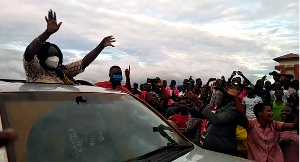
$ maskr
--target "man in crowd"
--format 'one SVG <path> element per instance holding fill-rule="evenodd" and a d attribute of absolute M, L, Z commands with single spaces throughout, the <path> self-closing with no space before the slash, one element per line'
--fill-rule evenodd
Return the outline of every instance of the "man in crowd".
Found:
<path fill-rule="evenodd" d="M 247 118 L 252 120 L 256 118 L 254 114 L 254 111 L 253 110 L 255 105 L 259 103 L 263 103 L 263 101 L 261 97 L 254 95 L 254 87 L 252 85 L 248 85 L 250 86 L 246 87 L 247 91 L 247 96 L 243 98 L 242 102 L 244 106 Z"/>
<path fill-rule="evenodd" d="M 147 83 L 144 84 L 144 90 L 146 91 L 142 92 L 141 97 L 142 100 L 145 101 L 145 98 L 148 92 L 149 94 L 152 90 L 152 88 L 151 84 Z"/>
<path fill-rule="evenodd" d="M 175 101 L 172 105 L 171 107 L 167 108 L 165 116 L 167 120 L 168 119 L 172 116 L 176 114 L 180 113 L 179 102 Z"/>
<path fill-rule="evenodd" d="M 132 94 L 139 98 L 141 98 L 141 92 L 142 91 L 138 90 L 138 85 L 139 84 L 135 83 L 134 82 L 132 90 Z"/>
<path fill-rule="evenodd" d="M 174 104 L 174 100 L 178 97 L 179 91 L 176 87 L 176 81 L 174 80 L 172 80 L 170 86 L 166 88 L 166 91 L 169 97 L 168 107 L 169 105 L 170 107 L 173 102 Z"/>
<path fill-rule="evenodd" d="M 284 161 L 287 162 L 298 162 L 299 160 L 299 135 L 297 134 L 297 130 L 292 130 L 288 131 L 284 131 L 280 133 L 280 137 L 279 144 L 282 150 L 284 157 Z M 281 114 L 282 118 L 285 123 L 293 123 L 296 118 L 297 114 L 297 109 L 295 106 L 288 104 L 287 104 Z"/>
<path fill-rule="evenodd" d="M 188 107 L 187 104 L 186 100 L 181 100 L 179 103 L 180 113 L 174 115 L 169 118 L 169 120 L 170 120 L 176 123 L 178 130 L 182 133 L 184 133 L 186 128 L 189 117 Z"/>
<path fill-rule="evenodd" d="M 167 87 L 167 80 L 163 80 L 163 84 L 166 89 Z"/>
<path fill-rule="evenodd" d="M 201 78 L 197 78 L 196 81 L 196 85 L 200 86 L 198 87 L 201 88 L 202 86 L 202 82 Z"/>
<path fill-rule="evenodd" d="M 163 85 L 163 83 L 160 78 L 157 78 L 157 83 L 156 85 L 161 88 L 162 99 L 163 100 L 159 102 L 157 97 L 156 93 L 150 91 L 145 94 L 145 102 L 147 103 L 160 113 L 161 115 L 165 115 L 166 110 L 167 108 L 168 100 L 168 96 L 166 92 L 166 90 Z M 151 85 L 150 86 L 151 88 Z"/>
<path fill-rule="evenodd" d="M 130 65 L 128 70 L 127 68 L 125 71 L 126 81 L 125 86 L 121 85 L 121 81 L 123 80 L 122 71 L 120 67 L 118 66 L 112 66 L 109 70 L 109 75 L 110 81 L 98 82 L 94 85 L 104 88 L 113 89 L 129 93 L 131 93 L 132 92 L 128 89 L 131 89 L 130 80 Z"/>
<path fill-rule="evenodd" d="M 276 100 L 272 102 L 271 102 L 270 106 L 271 106 L 273 113 L 274 120 L 279 121 L 283 121 L 281 117 L 281 113 L 284 108 L 285 107 L 287 102 L 283 101 L 283 90 L 281 89 L 275 91 Z"/>

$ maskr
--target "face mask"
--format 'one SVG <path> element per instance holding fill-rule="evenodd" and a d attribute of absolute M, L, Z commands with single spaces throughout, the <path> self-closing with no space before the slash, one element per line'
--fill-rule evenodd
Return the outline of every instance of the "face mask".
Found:
<path fill-rule="evenodd" d="M 56 56 L 50 56 L 52 57 L 48 57 L 45 61 L 45 64 L 50 68 L 56 68 L 58 66 L 59 62 L 59 58 Z"/>
<path fill-rule="evenodd" d="M 123 76 L 120 74 L 114 74 L 112 78 L 112 82 L 115 84 L 120 84 L 123 79 Z"/>

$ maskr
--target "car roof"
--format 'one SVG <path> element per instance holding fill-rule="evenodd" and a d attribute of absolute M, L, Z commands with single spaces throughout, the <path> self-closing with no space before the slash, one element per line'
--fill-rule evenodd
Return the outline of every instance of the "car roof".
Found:
<path fill-rule="evenodd" d="M 126 93 L 118 91 L 103 88 L 95 86 L 85 85 L 69 85 L 50 83 L 30 83 L 12 82 L 0 81 L 0 93 L 17 92 L 65 92 L 86 92 L 105 93 L 106 93 L 126 94 Z"/>

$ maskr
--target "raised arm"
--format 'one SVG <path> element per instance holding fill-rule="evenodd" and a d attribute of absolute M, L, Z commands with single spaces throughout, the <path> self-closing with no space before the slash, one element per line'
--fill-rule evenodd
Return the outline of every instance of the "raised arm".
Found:
<path fill-rule="evenodd" d="M 294 123 L 283 123 L 281 130 L 282 131 L 297 130 L 299 129 L 299 112 L 297 112 L 296 117 L 294 121 Z"/>
<path fill-rule="evenodd" d="M 244 80 L 244 81 L 248 83 L 248 85 L 251 85 L 251 81 L 245 77 L 243 73 L 240 71 L 238 71 L 238 75 L 240 75 Z"/>
<path fill-rule="evenodd" d="M 230 95 L 234 98 L 234 101 L 237 112 L 238 112 L 241 124 L 241 126 L 245 128 L 247 130 L 249 126 L 249 122 L 243 109 L 243 106 L 238 96 L 238 91 L 236 87 L 230 86 L 231 87 L 226 87 L 225 86 L 224 91 Z"/>
<path fill-rule="evenodd" d="M 157 77 L 157 81 L 158 80 L 156 85 L 160 87 L 162 92 L 162 102 L 160 104 L 161 109 L 165 109 L 168 107 L 166 107 L 168 103 L 169 100 L 168 95 L 166 92 L 166 90 L 161 79 Z"/>
<path fill-rule="evenodd" d="M 236 71 L 233 71 L 233 72 L 230 77 L 230 79 L 229 77 L 227 83 L 231 83 L 232 79 L 236 74 Z"/>
<path fill-rule="evenodd" d="M 131 86 L 130 77 L 130 66 L 129 64 L 129 68 L 125 70 L 125 74 L 126 78 L 125 87 L 129 90 L 131 90 Z"/>
<path fill-rule="evenodd" d="M 61 22 L 57 24 L 56 15 L 56 13 L 51 10 L 48 13 L 48 19 L 46 15 L 45 18 L 45 19 L 47 23 L 47 29 L 41 34 L 33 40 L 32 41 L 27 47 L 25 51 L 24 56 L 25 61 L 29 62 L 32 61 L 37 52 L 42 46 L 47 39 L 54 33 L 59 30 L 60 26 L 61 26 L 62 22 Z"/>
<path fill-rule="evenodd" d="M 209 86 L 209 83 L 216 80 L 216 78 L 210 78 L 206 84 L 204 85 Z"/>
<path fill-rule="evenodd" d="M 82 60 L 82 69 L 84 69 L 88 66 L 89 66 L 91 62 L 93 62 L 103 49 L 108 46 L 115 47 L 115 46 L 111 44 L 114 42 L 115 42 L 115 38 L 112 36 L 108 36 L 104 38 L 99 45 L 85 56 Z"/>

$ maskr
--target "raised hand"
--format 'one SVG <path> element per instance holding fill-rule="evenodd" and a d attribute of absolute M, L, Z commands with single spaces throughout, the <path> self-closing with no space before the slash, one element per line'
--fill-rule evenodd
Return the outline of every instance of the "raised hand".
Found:
<path fill-rule="evenodd" d="M 189 91 L 185 93 L 185 97 L 189 99 L 193 102 L 196 103 L 198 100 L 199 102 L 198 96 L 194 94 L 190 91 Z"/>
<path fill-rule="evenodd" d="M 237 74 L 241 76 L 244 74 L 240 71 L 238 71 Z"/>
<path fill-rule="evenodd" d="M 129 64 L 129 68 L 125 70 L 125 76 L 128 77 L 130 76 L 130 66 Z"/>
<path fill-rule="evenodd" d="M 236 75 L 236 71 L 232 71 L 234 72 L 230 75 L 232 76 L 235 76 Z"/>
<path fill-rule="evenodd" d="M 47 32 L 50 34 L 52 34 L 59 30 L 60 26 L 61 26 L 62 22 L 61 22 L 57 24 L 56 13 L 51 10 L 49 11 L 48 12 L 48 19 L 46 15 L 45 18 L 45 19 L 47 23 Z"/>
<path fill-rule="evenodd" d="M 163 85 L 163 81 L 158 77 L 157 78 L 157 84 L 156 85 L 160 87 L 164 86 Z"/>
<path fill-rule="evenodd" d="M 226 93 L 234 97 L 238 96 L 239 95 L 237 87 L 233 86 L 227 86 L 223 88 Z"/>
<path fill-rule="evenodd" d="M 100 44 L 104 47 L 104 48 L 108 46 L 115 47 L 112 43 L 115 42 L 115 38 L 112 36 L 108 36 L 106 37 L 102 40 Z"/>

